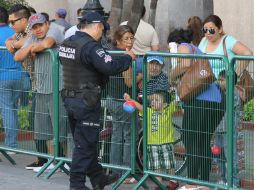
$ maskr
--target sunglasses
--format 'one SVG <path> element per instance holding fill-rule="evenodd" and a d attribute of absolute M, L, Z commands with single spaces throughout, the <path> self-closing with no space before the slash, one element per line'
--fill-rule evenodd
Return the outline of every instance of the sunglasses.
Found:
<path fill-rule="evenodd" d="M 205 33 L 209 32 L 209 34 L 213 34 L 211 35 L 215 34 L 215 29 L 211 28 L 210 29 L 206 28 L 202 28 L 202 32 Z"/>
<path fill-rule="evenodd" d="M 20 18 L 13 20 L 9 20 L 9 24 L 14 25 L 15 25 L 15 23 L 23 18 L 22 16 L 21 18 Z"/>

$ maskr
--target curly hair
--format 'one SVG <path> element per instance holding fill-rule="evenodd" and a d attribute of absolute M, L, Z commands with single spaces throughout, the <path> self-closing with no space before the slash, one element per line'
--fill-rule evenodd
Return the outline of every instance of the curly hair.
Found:
<path fill-rule="evenodd" d="M 191 43 L 193 39 L 193 31 L 189 29 L 185 29 L 179 28 L 181 29 L 176 29 L 171 32 L 168 37 L 168 43 L 171 42 L 175 42 L 179 44 L 184 43 Z"/>

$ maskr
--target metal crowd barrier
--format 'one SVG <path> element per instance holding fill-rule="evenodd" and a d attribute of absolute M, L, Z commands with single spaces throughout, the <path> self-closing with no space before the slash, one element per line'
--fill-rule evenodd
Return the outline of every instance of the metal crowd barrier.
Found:
<path fill-rule="evenodd" d="M 118 142 L 111 141 L 111 137 L 113 132 L 112 127 L 113 122 L 121 125 L 121 120 L 114 120 L 109 110 L 108 101 L 109 99 L 108 94 L 111 89 L 107 88 L 103 92 L 101 121 L 102 131 L 100 135 L 100 142 L 98 148 L 99 159 L 103 167 L 114 170 L 122 171 L 122 176 L 111 189 L 117 189 L 124 181 L 129 176 L 134 177 L 138 182 L 133 189 L 138 189 L 142 186 L 147 189 L 145 181 L 149 178 L 162 189 L 166 189 L 166 186 L 159 181 L 156 177 L 161 177 L 167 179 L 171 179 L 183 182 L 192 183 L 206 186 L 217 189 L 232 189 L 235 177 L 233 155 L 234 145 L 235 139 L 233 130 L 234 122 L 234 65 L 236 61 L 243 60 L 253 61 L 254 57 L 246 56 L 235 56 L 230 64 L 225 56 L 208 55 L 174 54 L 158 52 L 149 52 L 144 56 L 142 68 L 142 94 L 137 95 L 136 77 L 132 77 L 132 87 L 131 94 L 132 98 L 138 100 L 138 97 L 142 97 L 143 111 L 142 117 L 139 116 L 137 110 L 131 115 L 131 121 L 130 125 L 131 131 L 131 139 L 130 144 L 126 144 L 122 141 Z M 226 103 L 224 107 L 226 111 L 227 143 L 227 158 L 212 156 L 207 159 L 213 163 L 215 159 L 227 164 L 226 174 L 227 178 L 227 184 L 222 185 L 215 182 L 219 174 L 216 172 L 216 168 L 210 173 L 212 180 L 209 181 L 187 178 L 187 171 L 186 158 L 193 156 L 200 156 L 198 155 L 187 155 L 186 148 L 183 142 L 182 134 L 184 130 L 182 127 L 182 114 L 176 109 L 173 115 L 173 124 L 175 132 L 174 137 L 174 148 L 175 170 L 172 174 L 164 171 L 158 171 L 149 166 L 148 168 L 148 130 L 147 125 L 148 121 L 147 70 L 147 56 L 163 56 L 166 64 L 163 70 L 169 78 L 171 69 L 180 61 L 183 62 L 190 60 L 194 61 L 199 59 L 206 60 L 208 59 L 211 65 L 215 61 L 220 62 L 226 70 Z M 11 151 L 24 154 L 43 157 L 49 160 L 36 175 L 38 178 L 48 168 L 51 163 L 55 164 L 54 169 L 49 172 L 44 178 L 48 179 L 56 172 L 58 168 L 62 168 L 65 163 L 71 162 L 71 156 L 73 145 L 72 138 L 68 129 L 68 123 L 66 122 L 66 134 L 62 136 L 59 131 L 61 126 L 58 124 L 62 118 L 67 119 L 60 107 L 59 91 L 61 88 L 61 68 L 57 54 L 54 50 L 48 49 L 43 54 L 48 54 L 52 65 L 52 84 L 49 88 L 53 89 L 53 133 L 44 130 L 43 135 L 49 135 L 52 139 L 53 144 L 47 146 L 53 149 L 53 152 L 43 153 L 36 151 L 34 140 L 35 134 L 33 122 L 35 116 L 26 116 L 36 114 L 43 115 L 48 113 L 35 113 L 31 105 L 35 100 L 30 98 L 39 93 L 34 90 L 29 90 L 25 91 L 29 94 L 29 100 L 28 107 L 20 107 L 14 112 L 19 112 L 19 119 L 22 120 L 22 115 L 26 119 L 20 122 L 27 127 L 16 129 L 18 136 L 18 147 L 12 148 L 5 146 L 3 142 L 4 136 L 0 135 L 0 151 L 12 164 L 16 164 L 14 160 L 6 151 Z M 253 150 L 251 144 L 253 141 L 253 127 L 246 127 L 246 123 L 241 124 L 244 131 L 244 148 L 245 152 L 244 159 L 244 177 L 248 176 L 245 181 L 241 180 L 242 188 L 253 176 Z M 129 156 L 130 164 L 124 164 L 112 163 L 110 156 L 111 148 L 114 144 L 122 147 L 129 146 L 131 152 Z M 170 101 L 175 100 L 177 101 L 176 107 L 180 107 L 185 106 L 177 98 L 174 88 L 170 87 L 169 91 L 170 97 Z M 111 76 L 110 80 L 113 86 L 117 86 L 122 77 L 116 76 Z M 34 72 L 35 85 L 39 77 L 46 77 L 49 73 L 38 73 Z M 134 61 L 132 65 L 132 76 L 136 76 L 136 62 Z M 65 148 L 64 154 L 60 154 L 62 147 L 58 147 L 62 138 Z M 111 51 L 110 54 L 116 58 L 124 52 Z M 7 52 L 5 48 L 0 48 L 0 52 L 4 57 Z M 251 116 L 253 112 L 246 110 L 242 107 L 242 113 L 247 113 Z M 139 168 L 143 174 L 141 180 L 137 172 Z M 251 67 L 250 72 L 253 78 L 253 62 L 251 62 Z M 118 103 L 124 103 L 123 97 L 119 97 Z M 137 132 L 141 123 L 142 125 L 140 133 Z M 20 134 L 27 139 L 20 140 Z M 211 138 L 211 147 L 215 139 Z M 207 132 L 211 137 L 214 132 Z M 115 156 L 121 157 L 123 155 L 120 154 Z M 8 89 L 0 89 L 2 92 Z M 112 104 L 114 109 L 117 105 Z M 68 170 L 63 171 L 68 174 Z M 138 161 L 139 167 L 136 167 Z"/>
<path fill-rule="evenodd" d="M 244 75 L 240 77 L 239 76 L 236 86 L 232 87 L 231 86 L 233 93 L 232 97 L 240 97 L 241 101 L 240 110 L 241 121 L 236 120 L 235 114 L 229 116 L 232 120 L 234 128 L 232 136 L 233 136 L 231 143 L 232 147 L 231 153 L 235 156 L 232 156 L 232 161 L 228 163 L 232 165 L 232 173 L 231 177 L 233 185 L 235 180 L 240 181 L 240 187 L 244 189 L 253 189 L 254 165 L 254 156 L 253 152 L 254 132 L 253 127 L 254 117 L 254 80 L 241 80 L 242 77 L 247 75 Z M 237 67 L 242 64 L 248 64 L 246 69 L 250 76 L 254 79 L 254 56 L 234 56 L 230 64 L 232 71 L 233 72 L 237 71 Z M 231 109 L 232 109 L 234 113 L 237 111 L 234 105 Z"/>
<path fill-rule="evenodd" d="M 10 91 L 19 93 L 19 94 L 23 93 L 23 98 L 19 97 L 18 102 L 13 102 L 13 104 L 18 104 L 16 108 L 12 110 L 8 110 L 1 106 L 2 112 L 11 111 L 15 112 L 15 117 L 18 117 L 19 127 L 15 129 L 14 134 L 13 140 L 14 138 L 17 142 L 17 147 L 11 147 L 6 145 L 2 142 L 0 146 L 0 150 L 5 157 L 13 164 L 15 164 L 14 160 L 9 152 L 13 152 L 30 155 L 36 156 L 44 158 L 49 159 L 49 162 L 53 162 L 54 158 L 54 153 L 50 154 L 45 152 L 38 152 L 35 147 L 34 136 L 35 138 L 34 125 L 34 116 L 37 114 L 43 115 L 44 113 L 34 113 L 34 96 L 36 93 L 31 87 L 32 84 L 27 84 L 31 78 L 29 80 L 29 75 L 35 75 L 35 73 L 29 73 L 23 70 L 22 73 L 22 77 L 20 87 L 16 89 L 6 89 L 2 88 L 0 93 L 5 93 L 6 91 Z M 44 54 L 47 54 L 49 59 L 49 64 L 56 61 L 56 54 L 53 50 L 50 49 L 44 52 Z M 10 56 L 9 53 L 5 47 L 0 48 L 1 57 L 2 56 L 6 57 Z M 2 125 L 1 141 L 4 141 L 5 137 L 4 130 L 5 126 Z M 53 133 L 47 134 L 49 132 L 45 130 L 44 135 L 50 135 L 53 139 Z M 3 70 L 1 72 L 14 72 L 13 69 Z M 56 153 L 57 147 L 53 149 Z M 26 87 L 24 91 L 24 84 L 26 84 Z M 13 61 L 11 58 L 8 60 Z M 0 100 L 3 101 L 5 100 Z"/>
<path fill-rule="evenodd" d="M 150 178 L 157 185 L 162 189 L 166 189 L 168 188 L 155 177 L 159 177 L 157 176 L 164 178 L 172 180 L 207 186 L 212 188 L 227 189 L 228 187 L 224 185 L 217 184 L 216 182 L 194 179 L 187 177 L 186 164 L 186 160 L 192 157 L 202 157 L 202 155 L 188 155 L 186 151 L 186 147 L 179 150 L 179 145 L 176 147 L 177 144 L 175 142 L 179 140 L 179 138 L 176 131 L 175 137 L 174 146 L 175 168 L 175 173 L 171 174 L 164 171 L 162 172 L 154 170 L 150 165 L 148 168 L 148 155 L 152 154 L 147 151 L 148 133 L 147 125 L 148 121 L 147 111 L 148 103 L 148 98 L 146 93 L 143 93 L 143 107 L 144 105 L 143 114 L 143 164 L 144 174 L 142 178 L 138 183 L 133 189 L 139 189 L 143 182 Z M 147 92 L 147 56 L 160 56 L 164 57 L 165 63 L 170 64 L 169 68 L 174 67 L 176 63 L 183 62 L 183 63 L 189 60 L 196 61 L 194 60 L 202 59 L 203 60 L 208 59 L 210 64 L 215 64 L 212 62 L 218 62 L 223 65 L 224 69 L 228 72 L 228 63 L 227 59 L 223 56 L 211 55 L 199 55 L 181 54 L 159 53 L 148 52 L 145 56 L 143 64 L 143 92 Z M 232 79 L 229 77 L 231 73 L 227 72 L 227 84 L 231 82 Z M 200 133 L 207 133 L 207 136 L 212 136 L 214 132 L 210 131 L 204 132 L 200 131 Z M 194 132 L 192 131 L 187 131 L 190 129 L 184 129 L 180 127 L 180 133 L 187 132 Z M 212 154 L 210 157 L 203 157 L 211 162 L 214 159 Z M 227 172 L 230 173 L 232 169 L 229 165 Z M 230 175 L 228 175 L 229 188 L 230 186 Z M 175 126 L 175 131 L 179 130 L 179 126 Z M 229 109 L 228 105 L 226 108 L 228 113 L 233 114 L 227 109 Z M 189 167 L 189 170 L 196 170 L 196 168 Z M 184 106 L 180 100 L 179 107 Z M 227 94 L 229 94 L 231 90 L 227 90 Z M 192 104 L 189 108 L 195 108 Z M 229 102 L 228 98 L 226 104 L 227 106 Z M 174 121 L 174 125 L 180 125 L 175 123 L 177 122 Z M 167 74 L 169 75 L 170 70 L 169 69 Z M 184 146 L 184 144 L 180 145 L 180 146 Z M 202 167 L 206 167 L 204 164 Z M 217 109 L 221 112 L 222 110 Z M 175 115 L 178 117 L 180 115 Z M 230 132 L 228 134 L 232 135 Z M 230 160 L 227 161 L 230 162 Z"/>

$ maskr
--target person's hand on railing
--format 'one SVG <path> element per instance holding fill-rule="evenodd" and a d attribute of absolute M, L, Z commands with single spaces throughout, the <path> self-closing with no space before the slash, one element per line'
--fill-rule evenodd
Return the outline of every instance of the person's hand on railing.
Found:
<path fill-rule="evenodd" d="M 127 54 L 132 57 L 132 60 L 135 60 L 136 58 L 136 56 L 132 50 L 129 50 L 127 48 L 125 54 Z"/>
<path fill-rule="evenodd" d="M 37 47 L 36 43 L 34 43 L 30 45 L 30 53 L 32 58 L 34 59 L 36 56 L 36 47 L 37 49 L 36 45 Z"/>
<path fill-rule="evenodd" d="M 16 50 L 13 44 L 14 42 L 14 40 L 7 40 L 5 43 L 7 49 L 10 53 L 14 54 Z"/>

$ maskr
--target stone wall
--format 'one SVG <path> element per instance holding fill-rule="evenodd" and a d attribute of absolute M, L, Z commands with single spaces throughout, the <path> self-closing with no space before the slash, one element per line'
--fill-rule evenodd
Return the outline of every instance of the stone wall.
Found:
<path fill-rule="evenodd" d="M 254 11 L 253 13 L 254 7 L 254 1 L 252 0 L 237 1 L 235 0 L 214 0 L 214 13 L 220 16 L 223 22 L 223 24 L 225 32 L 232 35 L 252 49 L 254 52 Z"/>

